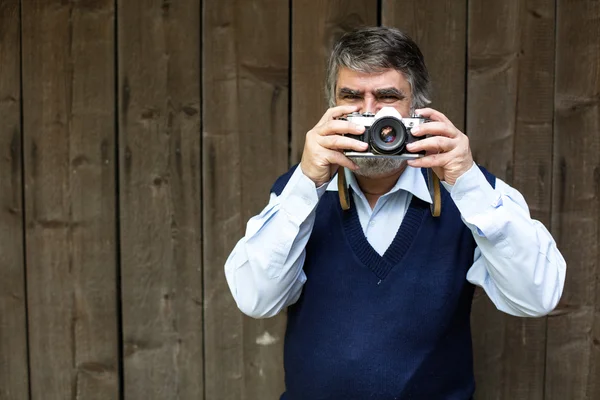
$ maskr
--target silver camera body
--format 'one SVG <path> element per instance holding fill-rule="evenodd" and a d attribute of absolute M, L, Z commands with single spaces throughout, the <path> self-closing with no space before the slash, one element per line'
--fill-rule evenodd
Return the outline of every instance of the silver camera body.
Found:
<path fill-rule="evenodd" d="M 377 114 L 369 113 L 362 113 L 355 112 L 347 115 L 346 117 L 340 118 L 356 124 L 365 126 L 365 130 L 363 134 L 359 135 L 345 135 L 369 144 L 367 151 L 359 152 L 352 150 L 344 151 L 344 154 L 349 157 L 371 157 L 405 159 L 413 159 L 425 156 L 425 152 L 411 153 L 406 150 L 406 144 L 424 139 L 426 137 L 416 137 L 411 134 L 412 129 L 431 120 L 414 115 L 408 118 L 402 118 L 398 111 L 392 107 L 383 107 Z"/>

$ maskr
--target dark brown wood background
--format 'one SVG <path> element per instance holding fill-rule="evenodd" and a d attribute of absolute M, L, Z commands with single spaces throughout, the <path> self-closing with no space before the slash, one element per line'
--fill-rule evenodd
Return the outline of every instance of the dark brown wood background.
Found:
<path fill-rule="evenodd" d="M 534 217 L 542 221 L 554 235 L 568 263 L 567 283 L 560 306 L 547 318 L 519 319 L 497 312 L 482 292 L 476 295 L 472 317 L 478 399 L 600 399 L 600 253 L 600 2 L 593 0 L 343 0 L 61 0 L 0 0 L 0 399 L 155 399 L 276 400 L 283 388 L 282 345 L 286 315 L 259 321 L 244 317 L 235 306 L 224 279 L 223 266 L 227 256 L 244 231 L 246 221 L 267 203 L 270 183 L 300 158 L 305 134 L 326 110 L 323 88 L 325 60 L 335 37 L 356 26 L 381 24 L 405 29 L 420 44 L 433 77 L 434 105 L 469 135 L 476 160 L 524 193 Z"/>

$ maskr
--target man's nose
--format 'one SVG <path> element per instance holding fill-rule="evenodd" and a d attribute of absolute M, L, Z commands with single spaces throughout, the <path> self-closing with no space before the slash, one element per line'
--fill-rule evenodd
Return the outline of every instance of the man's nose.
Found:
<path fill-rule="evenodd" d="M 367 112 L 375 114 L 382 108 L 382 104 L 379 103 L 376 98 L 372 96 L 369 96 L 364 98 L 363 103 L 362 101 L 361 113 L 365 113 Z"/>
<path fill-rule="evenodd" d="M 374 98 L 365 98 L 362 105 L 361 113 L 367 113 L 367 112 L 371 113 L 375 113 L 378 111 L 377 104 L 377 103 Z"/>

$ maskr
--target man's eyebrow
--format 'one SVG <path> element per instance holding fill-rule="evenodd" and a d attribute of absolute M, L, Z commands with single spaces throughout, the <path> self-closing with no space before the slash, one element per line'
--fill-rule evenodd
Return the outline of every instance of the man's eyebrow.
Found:
<path fill-rule="evenodd" d="M 363 94 L 362 91 L 352 89 L 345 87 L 339 88 L 338 95 L 346 95 L 359 96 Z"/>
<path fill-rule="evenodd" d="M 401 90 L 393 87 L 388 87 L 390 88 L 385 88 L 377 89 L 374 93 L 378 96 L 395 96 L 401 98 L 405 98 L 407 97 L 405 93 Z"/>
<path fill-rule="evenodd" d="M 406 98 L 407 96 L 403 90 L 398 89 L 394 87 L 389 87 L 387 88 L 382 88 L 374 90 L 374 94 L 379 97 L 388 96 L 394 96 L 400 98 Z M 338 90 L 337 96 L 342 96 L 347 95 L 354 96 L 361 96 L 364 94 L 362 91 L 353 89 L 347 87 L 343 87 Z"/>

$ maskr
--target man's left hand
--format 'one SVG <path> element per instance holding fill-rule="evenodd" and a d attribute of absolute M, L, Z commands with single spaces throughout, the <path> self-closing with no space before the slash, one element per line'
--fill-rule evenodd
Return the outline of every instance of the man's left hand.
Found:
<path fill-rule="evenodd" d="M 407 150 L 411 152 L 426 151 L 426 156 L 408 161 L 408 165 L 418 168 L 432 168 L 438 177 L 453 186 L 458 178 L 472 167 L 473 161 L 468 137 L 454 126 L 450 120 L 443 114 L 431 108 L 414 110 L 420 116 L 431 119 L 431 122 L 427 122 L 412 130 L 412 134 L 417 137 L 431 136 L 407 145 Z"/>

